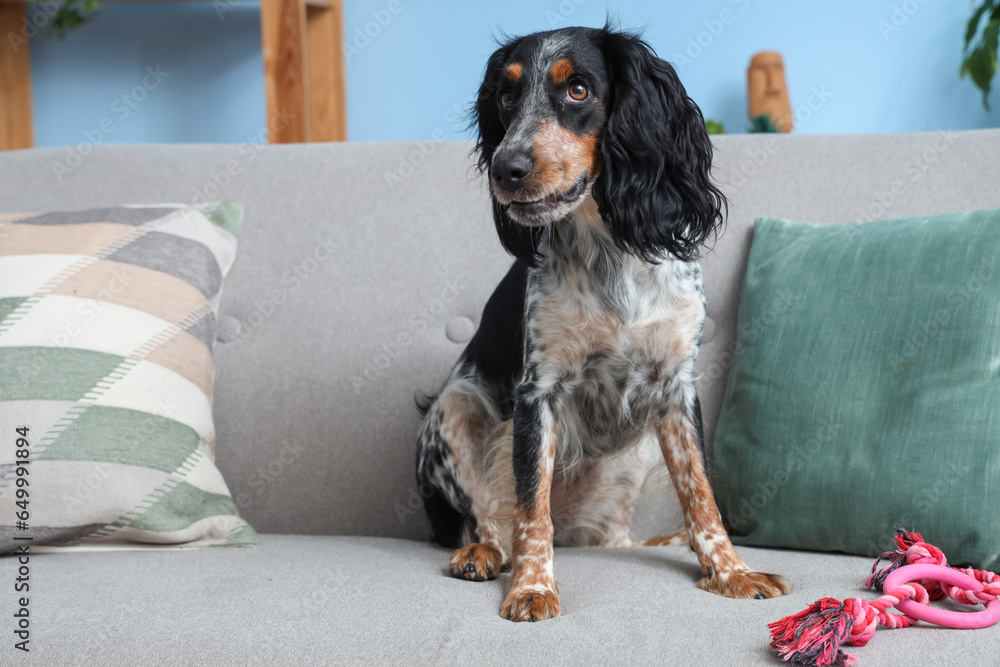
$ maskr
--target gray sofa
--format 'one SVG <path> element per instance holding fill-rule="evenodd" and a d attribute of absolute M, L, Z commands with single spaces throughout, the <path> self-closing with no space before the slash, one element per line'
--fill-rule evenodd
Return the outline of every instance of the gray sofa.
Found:
<path fill-rule="evenodd" d="M 802 609 L 818 597 L 851 597 L 872 559 L 853 556 L 738 547 L 751 567 L 784 574 L 796 589 L 789 597 L 765 601 L 731 601 L 695 589 L 699 571 L 693 554 L 680 548 L 565 549 L 555 552 L 564 616 L 538 624 L 512 624 L 497 616 L 507 578 L 478 584 L 447 577 L 448 551 L 429 545 L 414 473 L 415 392 L 434 392 L 473 331 L 485 300 L 510 263 L 493 234 L 485 191 L 471 166 L 468 143 L 430 142 L 283 146 L 98 146 L 59 181 L 52 166 L 65 160 L 66 148 L 0 153 L 0 198 L 4 211 L 67 209 L 122 203 L 181 202 L 228 198 L 244 200 L 246 211 L 238 258 L 225 287 L 216 353 L 217 459 L 243 515 L 262 534 L 259 548 L 180 551 L 47 554 L 34 557 L 32 571 L 32 652 L 24 656 L 12 648 L 15 563 L 0 558 L 1 664 L 78 665 L 131 664 L 629 664 L 728 665 L 780 664 L 767 653 L 767 623 Z M 834 223 L 1000 206 L 1000 130 L 983 131 L 871 136 L 726 136 L 717 138 L 717 176 L 731 202 L 727 230 L 703 260 L 709 315 L 699 365 L 709 451 L 733 348 L 736 310 L 755 215 Z M 922 628 L 880 632 L 871 645 L 857 650 L 863 665 L 996 664 L 1000 629 L 957 631 Z M 632 529 L 636 536 L 660 535 L 682 525 L 672 491 L 652 488 L 641 501 Z"/>

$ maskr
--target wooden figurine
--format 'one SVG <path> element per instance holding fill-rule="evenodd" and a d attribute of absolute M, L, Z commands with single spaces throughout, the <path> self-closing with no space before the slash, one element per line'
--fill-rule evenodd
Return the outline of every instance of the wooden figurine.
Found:
<path fill-rule="evenodd" d="M 778 52 L 758 52 L 752 57 L 748 71 L 748 87 L 749 115 L 751 120 L 762 115 L 770 116 L 772 123 L 782 132 L 787 133 L 793 129 L 794 123 L 786 83 L 782 56 Z"/>

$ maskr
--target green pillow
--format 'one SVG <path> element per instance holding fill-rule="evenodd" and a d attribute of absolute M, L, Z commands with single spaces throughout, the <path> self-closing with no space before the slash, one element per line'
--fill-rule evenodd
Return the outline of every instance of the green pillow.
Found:
<path fill-rule="evenodd" d="M 735 543 L 878 555 L 890 547 L 895 525 L 916 530 L 944 551 L 950 562 L 996 570 L 1000 559 L 1000 209 L 845 225 L 807 224 L 769 218 L 758 219 L 739 307 L 737 343 L 714 446 L 717 499 Z"/>

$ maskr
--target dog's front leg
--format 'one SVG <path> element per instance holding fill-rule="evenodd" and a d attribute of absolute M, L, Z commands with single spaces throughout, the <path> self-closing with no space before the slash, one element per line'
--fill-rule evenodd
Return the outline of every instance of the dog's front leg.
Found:
<path fill-rule="evenodd" d="M 698 583 L 699 588 L 717 594 L 733 598 L 771 598 L 789 593 L 792 589 L 781 576 L 753 571 L 745 565 L 735 551 L 723 526 L 703 464 L 695 424 L 700 418 L 697 402 L 687 407 L 672 406 L 658 424 L 658 437 L 662 452 L 680 501 L 691 548 L 695 551 L 704 576 Z"/>
<path fill-rule="evenodd" d="M 515 498 L 512 549 L 513 568 L 508 592 L 501 608 L 500 616 L 516 622 L 545 620 L 560 615 L 560 606 L 553 569 L 553 526 L 550 515 L 550 498 L 557 439 L 557 428 L 551 404 L 532 391 L 534 385 L 529 379 L 519 387 L 514 413 L 513 463 L 515 480 Z"/>

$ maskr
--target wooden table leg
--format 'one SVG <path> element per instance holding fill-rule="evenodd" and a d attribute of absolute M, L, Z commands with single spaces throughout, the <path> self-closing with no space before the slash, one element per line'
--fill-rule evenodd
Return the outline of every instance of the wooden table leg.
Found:
<path fill-rule="evenodd" d="M 24 20 L 27 9 L 24 3 L 0 3 L 0 150 L 31 148 L 34 144 L 33 129 L 30 58 L 27 39 L 24 35 Z"/>

